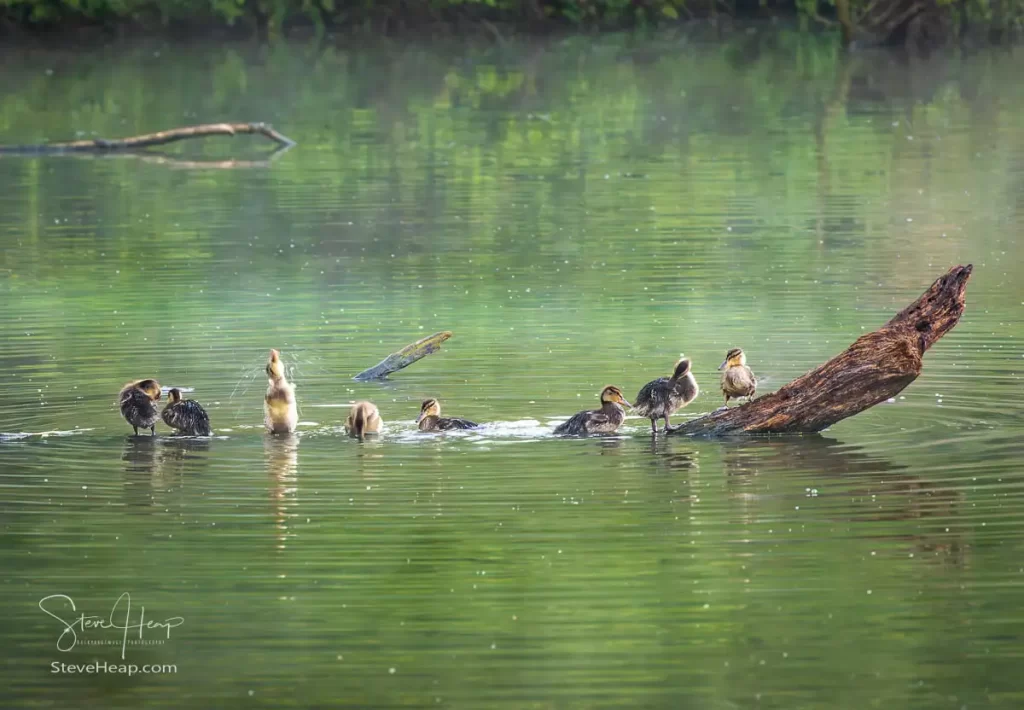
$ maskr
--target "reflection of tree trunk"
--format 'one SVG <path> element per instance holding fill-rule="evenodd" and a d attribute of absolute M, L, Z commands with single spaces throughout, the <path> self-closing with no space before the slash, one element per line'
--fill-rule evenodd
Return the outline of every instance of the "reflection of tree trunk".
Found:
<path fill-rule="evenodd" d="M 854 29 L 849 6 L 849 0 L 835 0 L 835 5 L 838 19 L 842 29 L 842 42 L 844 47 L 848 46 L 852 43 Z"/>
<path fill-rule="evenodd" d="M 825 235 L 823 231 L 824 221 L 828 212 L 828 204 L 831 197 L 831 167 L 829 159 L 828 136 L 831 123 L 845 114 L 847 101 L 853 73 L 853 61 L 849 54 L 843 54 L 839 59 L 832 94 L 828 101 L 820 110 L 817 118 L 815 134 L 816 142 L 816 158 L 818 177 L 817 183 L 819 204 L 816 225 L 819 244 L 825 242 Z"/>
<path fill-rule="evenodd" d="M 839 495 L 848 502 L 835 517 L 837 521 L 854 523 L 888 521 L 919 521 L 913 533 L 906 532 L 905 527 L 890 527 L 879 534 L 887 540 L 908 540 L 916 552 L 937 554 L 944 560 L 961 566 L 969 546 L 956 523 L 964 497 L 961 491 L 906 472 L 907 466 L 894 463 L 888 459 L 822 436 L 785 438 L 753 438 L 722 442 L 724 467 L 731 485 L 740 487 L 735 493 L 751 498 L 744 488 L 762 474 L 778 477 L 799 477 L 801 486 L 807 483 L 825 488 L 824 496 L 841 482 L 845 483 Z M 779 492 L 775 485 L 773 495 Z"/>
<path fill-rule="evenodd" d="M 739 433 L 817 432 L 894 396 L 916 379 L 921 371 L 923 355 L 932 345 L 956 325 L 964 310 L 966 285 L 972 271 L 972 265 L 955 267 L 934 282 L 925 293 L 878 330 L 861 337 L 839 355 L 774 392 L 732 409 L 722 409 L 700 418 L 689 421 L 673 431 L 682 434 L 716 436 Z"/>

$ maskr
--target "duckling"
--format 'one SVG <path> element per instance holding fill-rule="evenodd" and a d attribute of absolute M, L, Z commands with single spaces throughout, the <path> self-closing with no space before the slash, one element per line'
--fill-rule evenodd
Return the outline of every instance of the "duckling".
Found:
<path fill-rule="evenodd" d="M 174 429 L 180 434 L 196 436 L 211 436 L 212 432 L 208 414 L 200 404 L 194 400 L 183 400 L 179 388 L 173 388 L 168 391 L 169 402 L 163 410 L 161 416 L 165 424 Z"/>
<path fill-rule="evenodd" d="M 599 433 L 614 433 L 625 419 L 625 412 L 623 407 L 632 407 L 624 398 L 619 388 L 615 386 L 607 386 L 601 391 L 600 400 L 602 404 L 601 409 L 583 411 L 579 412 L 555 429 L 554 434 L 577 436 Z"/>
<path fill-rule="evenodd" d="M 160 417 L 160 413 L 155 403 L 161 396 L 161 389 L 159 383 L 153 379 L 144 379 L 128 383 L 119 392 L 119 403 L 120 411 L 127 422 L 132 425 L 136 436 L 140 427 L 144 429 L 149 427 L 152 436 L 155 436 L 155 423 Z"/>
<path fill-rule="evenodd" d="M 347 431 L 350 436 L 356 437 L 363 442 L 366 434 L 379 434 L 382 425 L 382 421 L 377 407 L 369 401 L 360 401 L 353 404 L 345 425 Z"/>
<path fill-rule="evenodd" d="M 746 364 L 746 356 L 741 348 L 732 348 L 727 352 L 725 360 L 718 369 L 723 371 L 721 377 L 721 389 L 725 397 L 725 406 L 728 407 L 729 399 L 734 398 L 747 397 L 748 401 L 755 395 L 757 381 L 753 372 Z"/>
<path fill-rule="evenodd" d="M 293 433 L 297 425 L 298 418 L 296 401 L 293 384 L 289 383 L 285 377 L 284 369 L 279 352 L 275 349 L 271 349 L 266 371 L 268 376 L 268 386 L 264 403 L 264 422 L 268 433 Z"/>
<path fill-rule="evenodd" d="M 441 409 L 438 400 L 432 398 L 426 400 L 422 403 L 420 413 L 416 420 L 420 431 L 435 431 L 462 430 L 476 428 L 478 424 L 466 419 L 458 418 L 440 417 Z"/>
<path fill-rule="evenodd" d="M 657 434 L 657 418 L 663 418 L 665 422 L 665 432 L 674 430 L 669 421 L 669 416 L 695 399 L 699 392 L 699 388 L 691 370 L 691 361 L 683 358 L 676 363 L 672 376 L 668 378 L 659 378 L 644 385 L 636 396 L 633 411 L 643 416 L 650 418 L 652 433 Z"/>

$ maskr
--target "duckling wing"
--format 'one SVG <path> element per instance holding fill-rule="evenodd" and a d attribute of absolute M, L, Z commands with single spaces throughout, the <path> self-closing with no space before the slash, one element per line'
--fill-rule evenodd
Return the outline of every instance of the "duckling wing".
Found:
<path fill-rule="evenodd" d="M 633 401 L 633 410 L 636 414 L 647 417 L 660 415 L 668 404 L 671 382 L 669 378 L 659 378 L 643 386 Z"/>
<path fill-rule="evenodd" d="M 133 388 L 125 388 L 121 393 L 119 405 L 122 415 L 129 423 L 141 427 L 151 427 L 159 417 L 159 412 L 154 402 L 143 391 Z"/>
<path fill-rule="evenodd" d="M 209 417 L 205 410 L 199 403 L 192 400 L 183 400 L 164 409 L 162 417 L 167 425 L 186 434 L 204 436 L 209 436 L 211 432 Z"/>
<path fill-rule="evenodd" d="M 438 429 L 443 430 L 462 430 L 475 428 L 479 426 L 478 424 L 469 420 L 460 418 L 440 418 L 438 421 Z"/>
<path fill-rule="evenodd" d="M 606 415 L 595 411 L 582 411 L 574 415 L 568 420 L 557 427 L 554 432 L 557 435 L 580 435 L 588 433 L 588 423 L 593 416 L 599 416 L 607 419 Z"/>

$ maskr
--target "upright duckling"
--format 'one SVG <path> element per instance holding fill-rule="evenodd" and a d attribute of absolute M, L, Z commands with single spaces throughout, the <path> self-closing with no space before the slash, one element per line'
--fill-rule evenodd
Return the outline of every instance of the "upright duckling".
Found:
<path fill-rule="evenodd" d="M 161 417 L 166 424 L 180 434 L 196 436 L 211 436 L 212 432 L 208 414 L 202 406 L 194 400 L 182 400 L 180 389 L 173 388 L 168 391 L 169 402 L 162 412 Z"/>
<path fill-rule="evenodd" d="M 379 434 L 382 424 L 382 420 L 377 407 L 369 401 L 360 401 L 353 404 L 345 425 L 347 431 L 349 435 L 364 441 L 367 434 Z"/>
<path fill-rule="evenodd" d="M 155 423 L 161 417 L 155 402 L 161 398 L 161 389 L 159 383 L 153 379 L 143 379 L 126 384 L 119 393 L 119 405 L 120 411 L 127 422 L 132 425 L 136 436 L 140 427 L 144 429 L 149 428 L 155 437 Z"/>
<path fill-rule="evenodd" d="M 555 429 L 555 435 L 562 435 L 579 436 L 598 433 L 614 433 L 625 419 L 625 412 L 623 408 L 632 406 L 624 398 L 619 388 L 614 386 L 607 386 L 601 391 L 600 400 L 603 406 L 599 409 L 579 412 Z"/>
<path fill-rule="evenodd" d="M 476 428 L 478 424 L 467 419 L 443 417 L 440 416 L 441 410 L 438 400 L 432 398 L 426 400 L 422 403 L 420 413 L 416 421 L 420 431 L 435 431 L 462 430 Z"/>
<path fill-rule="evenodd" d="M 294 387 L 285 377 L 284 368 L 279 353 L 276 349 L 271 349 L 266 371 L 268 376 L 268 386 L 264 403 L 265 427 L 269 433 L 293 433 L 297 425 L 298 418 Z"/>
<path fill-rule="evenodd" d="M 727 352 L 725 360 L 718 369 L 723 371 L 721 377 L 721 388 L 725 398 L 725 406 L 728 407 L 729 399 L 734 398 L 747 397 L 749 401 L 755 394 L 757 382 L 756 378 L 751 369 L 747 367 L 745 354 L 741 348 L 732 348 Z"/>
<path fill-rule="evenodd" d="M 634 400 L 633 411 L 650 419 L 652 433 L 657 434 L 657 418 L 664 418 L 666 432 L 674 430 L 669 421 L 669 416 L 695 399 L 699 391 L 697 383 L 691 371 L 691 360 L 682 358 L 676 363 L 672 376 L 667 378 L 660 378 L 650 382 L 643 386 Z"/>

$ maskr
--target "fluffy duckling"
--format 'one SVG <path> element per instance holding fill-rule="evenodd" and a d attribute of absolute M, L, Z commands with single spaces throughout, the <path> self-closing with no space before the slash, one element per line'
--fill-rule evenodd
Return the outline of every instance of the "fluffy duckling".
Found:
<path fill-rule="evenodd" d="M 265 396 L 264 407 L 264 422 L 268 433 L 293 433 L 297 425 L 298 418 L 294 387 L 285 377 L 284 368 L 279 352 L 272 348 L 266 368 L 266 372 L 268 376 L 268 388 Z"/>
<path fill-rule="evenodd" d="M 755 395 L 757 381 L 753 372 L 746 364 L 746 356 L 741 348 L 732 348 L 727 352 L 725 360 L 718 369 L 722 370 L 721 381 L 721 389 L 725 397 L 725 406 L 728 407 L 729 399 L 734 398 L 747 397 L 748 401 Z"/>
<path fill-rule="evenodd" d="M 169 402 L 163 410 L 161 417 L 166 424 L 180 434 L 196 436 L 210 436 L 212 432 L 208 414 L 202 406 L 194 400 L 183 400 L 179 388 L 173 388 L 168 391 Z"/>
<path fill-rule="evenodd" d="M 132 425 L 136 436 L 140 427 L 144 429 L 149 428 L 151 435 L 155 436 L 155 423 L 160 417 L 160 413 L 155 403 L 161 396 L 161 387 L 155 379 L 144 379 L 128 383 L 119 392 L 119 404 L 120 412 L 128 423 Z"/>
<path fill-rule="evenodd" d="M 665 432 L 675 429 L 670 425 L 669 416 L 695 399 L 699 391 L 697 383 L 691 371 L 691 360 L 682 358 L 676 364 L 671 377 L 656 379 L 643 386 L 634 400 L 633 411 L 640 415 L 650 418 L 652 433 L 657 434 L 657 418 L 663 418 L 665 422 Z"/>
<path fill-rule="evenodd" d="M 367 434 L 379 434 L 382 424 L 382 420 L 377 407 L 369 401 L 360 401 L 353 404 L 345 424 L 346 430 L 349 435 L 364 441 Z"/>
<path fill-rule="evenodd" d="M 632 407 L 624 398 L 619 388 L 614 386 L 607 386 L 601 391 L 600 400 L 603 406 L 599 409 L 579 412 L 555 429 L 555 435 L 564 435 L 579 436 L 598 433 L 614 433 L 625 419 L 625 412 L 623 407 Z"/>
<path fill-rule="evenodd" d="M 420 413 L 416 420 L 418 427 L 420 431 L 436 431 L 459 430 L 477 428 L 478 424 L 469 420 L 460 418 L 440 417 L 441 409 L 438 400 L 432 398 L 426 400 L 422 403 Z"/>

